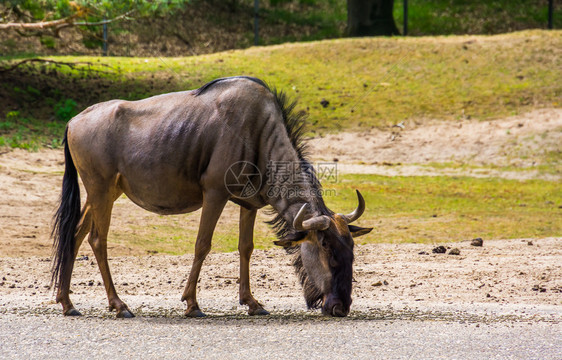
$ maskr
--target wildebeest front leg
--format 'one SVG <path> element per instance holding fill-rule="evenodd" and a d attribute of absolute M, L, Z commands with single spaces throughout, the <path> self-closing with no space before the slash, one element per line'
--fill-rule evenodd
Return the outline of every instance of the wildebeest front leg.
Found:
<path fill-rule="evenodd" d="M 196 298 L 197 283 L 202 265 L 211 248 L 211 241 L 216 224 L 229 197 L 219 192 L 208 191 L 203 194 L 203 203 L 199 229 L 195 246 L 195 251 L 193 263 L 185 290 L 180 301 L 187 301 L 187 307 L 185 315 L 189 317 L 202 317 L 206 315 L 199 308 Z"/>
<path fill-rule="evenodd" d="M 239 243 L 238 247 L 240 256 L 240 278 L 239 295 L 240 305 L 249 305 L 249 315 L 267 315 L 269 314 L 253 296 L 250 289 L 249 266 L 250 258 L 254 249 L 253 236 L 254 226 L 257 210 L 249 210 L 241 206 L 239 228 Z"/>

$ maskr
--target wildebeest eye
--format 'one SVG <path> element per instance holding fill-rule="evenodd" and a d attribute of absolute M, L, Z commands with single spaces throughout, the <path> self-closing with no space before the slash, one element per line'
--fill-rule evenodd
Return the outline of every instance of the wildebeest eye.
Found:
<path fill-rule="evenodd" d="M 328 243 L 325 238 L 322 234 L 319 234 L 318 236 L 318 240 L 320 244 L 323 248 L 327 250 L 329 247 Z"/>

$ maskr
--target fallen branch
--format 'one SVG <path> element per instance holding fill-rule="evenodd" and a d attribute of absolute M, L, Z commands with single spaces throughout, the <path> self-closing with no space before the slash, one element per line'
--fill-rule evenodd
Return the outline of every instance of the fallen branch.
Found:
<path fill-rule="evenodd" d="M 76 15 L 74 15 L 69 17 L 61 19 L 49 21 L 42 21 L 34 23 L 10 23 L 0 24 L 0 30 L 16 29 L 25 30 L 38 30 L 48 28 L 55 28 L 63 25 L 72 23 Z"/>
<path fill-rule="evenodd" d="M 25 64 L 30 63 L 43 63 L 52 64 L 56 66 L 66 66 L 72 69 L 87 71 L 93 71 L 103 73 L 109 73 L 111 72 L 90 68 L 95 65 L 97 65 L 92 63 L 88 62 L 63 62 L 46 59 L 34 58 L 30 58 L 32 59 L 27 59 L 20 61 L 16 63 L 11 66 L 4 68 L 0 68 L 0 73 L 7 72 L 11 71 Z M 88 66 L 88 69 L 83 69 L 76 67 L 79 65 L 83 65 Z M 114 69 L 108 65 L 104 64 L 96 64 L 102 66 L 112 69 Z"/>
<path fill-rule="evenodd" d="M 59 31 L 64 28 L 78 26 L 99 26 L 121 20 L 126 18 L 134 11 L 132 10 L 124 14 L 118 16 L 114 18 L 96 22 L 75 21 L 79 16 L 76 14 L 62 19 L 47 21 L 43 21 L 32 23 L 15 23 L 15 22 L 0 24 L 0 30 L 8 30 L 12 29 L 27 30 L 33 30 L 54 29 L 55 31 Z"/>

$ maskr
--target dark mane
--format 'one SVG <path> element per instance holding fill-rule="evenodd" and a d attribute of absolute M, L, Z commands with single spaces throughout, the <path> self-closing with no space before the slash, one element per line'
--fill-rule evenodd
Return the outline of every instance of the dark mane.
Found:
<path fill-rule="evenodd" d="M 293 147 L 296 151 L 302 168 L 311 180 L 311 187 L 316 194 L 321 194 L 322 186 L 317 176 L 314 168 L 309 159 L 308 145 L 305 137 L 306 129 L 306 114 L 303 112 L 296 112 L 297 101 L 289 99 L 287 95 L 282 91 L 278 92 L 275 88 L 271 90 L 281 111 L 286 131 Z M 294 232 L 292 225 L 287 223 L 282 213 L 278 213 L 273 210 L 270 212 L 276 216 L 266 223 L 272 226 L 276 233 L 276 236 L 280 239 Z M 333 214 L 326 206 L 322 197 L 317 197 L 316 206 L 320 213 L 319 215 L 327 215 L 331 217 Z"/>
<path fill-rule="evenodd" d="M 248 76 L 233 76 L 235 77 L 230 77 L 220 78 L 213 80 L 205 84 L 199 88 L 193 91 L 193 94 L 196 96 L 202 95 L 204 93 L 212 87 L 218 83 L 224 81 L 234 79 L 246 79 L 254 82 L 268 89 L 270 89 L 268 85 L 263 81 L 257 78 Z"/>

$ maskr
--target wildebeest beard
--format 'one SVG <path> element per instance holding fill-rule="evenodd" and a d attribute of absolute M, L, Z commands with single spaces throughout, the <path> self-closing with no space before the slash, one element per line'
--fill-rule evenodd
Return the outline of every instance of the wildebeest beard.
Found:
<path fill-rule="evenodd" d="M 303 263 L 300 249 L 300 245 L 291 250 L 295 253 L 292 265 L 294 266 L 298 277 L 301 283 L 303 290 L 306 303 L 309 309 L 316 309 L 322 307 L 323 297 L 323 293 L 315 285 L 309 278 Z"/>

